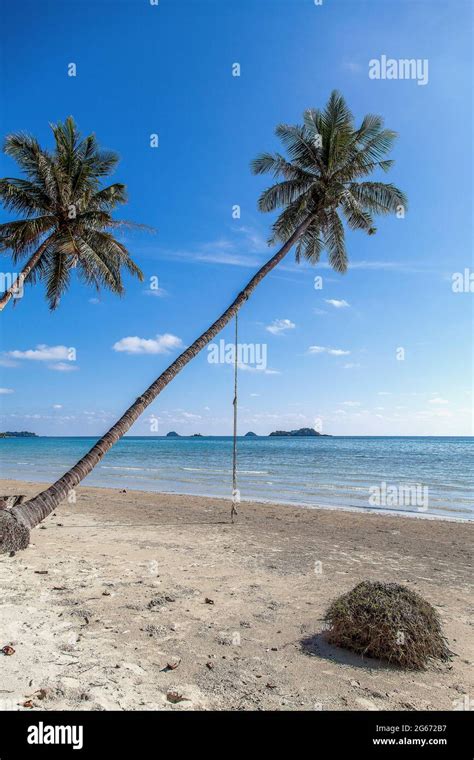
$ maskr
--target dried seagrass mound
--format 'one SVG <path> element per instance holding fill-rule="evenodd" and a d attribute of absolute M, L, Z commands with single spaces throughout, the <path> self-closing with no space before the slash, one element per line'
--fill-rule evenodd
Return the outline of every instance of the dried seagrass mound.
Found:
<path fill-rule="evenodd" d="M 443 635 L 438 614 L 432 606 L 418 594 L 399 584 L 364 581 L 334 601 L 326 612 L 325 621 L 328 626 L 327 639 L 330 643 L 357 653 L 399 665 L 405 669 L 424 670 L 431 659 L 448 660 L 451 654 Z"/>

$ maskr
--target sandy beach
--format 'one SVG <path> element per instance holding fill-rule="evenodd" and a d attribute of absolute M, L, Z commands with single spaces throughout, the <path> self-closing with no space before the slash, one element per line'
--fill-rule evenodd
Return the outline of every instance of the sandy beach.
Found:
<path fill-rule="evenodd" d="M 1 646 L 12 645 L 15 654 L 1 657 L 0 703 L 2 709 L 149 710 L 409 710 L 460 709 L 474 693 L 469 553 L 473 526 L 455 522 L 243 502 L 236 525 L 229 524 L 229 503 L 208 498 L 81 487 L 75 505 L 63 503 L 32 535 L 29 549 L 0 559 L 1 604 Z M 324 639 L 322 618 L 330 601 L 364 579 L 403 583 L 420 593 L 438 609 L 454 657 L 450 663 L 433 666 L 423 672 L 407 672 L 327 646 Z M 3 480 L 0 492 L 36 494 L 42 485 Z"/>

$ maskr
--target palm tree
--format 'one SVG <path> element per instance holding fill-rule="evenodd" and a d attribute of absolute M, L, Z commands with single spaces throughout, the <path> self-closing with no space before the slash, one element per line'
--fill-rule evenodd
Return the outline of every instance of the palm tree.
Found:
<path fill-rule="evenodd" d="M 0 513 L 0 550 L 6 551 L 27 546 L 29 538 L 29 530 L 39 524 L 92 470 L 105 454 L 124 434 L 167 385 L 227 324 L 265 276 L 275 268 L 296 243 L 296 260 L 304 258 L 315 265 L 322 250 L 327 248 L 330 264 L 339 272 L 345 272 L 348 265 L 341 211 L 349 228 L 374 233 L 373 214 L 388 214 L 408 205 L 404 194 L 394 186 L 376 181 L 360 181 L 376 169 L 387 171 L 392 163 L 384 158 L 389 151 L 396 136 L 394 132 L 384 129 L 382 120 L 378 116 L 366 115 L 358 129 L 354 128 L 353 118 L 342 96 L 334 91 L 323 111 L 305 111 L 303 124 L 298 126 L 280 125 L 276 131 L 288 152 L 288 160 L 280 155 L 262 154 L 252 163 L 254 173 L 271 172 L 279 181 L 263 193 L 259 201 L 261 211 L 283 210 L 274 223 L 272 240 L 284 241 L 283 245 L 252 278 L 222 315 L 175 360 L 130 407 L 125 413 L 76 465 L 51 486 L 27 502 Z"/>
<path fill-rule="evenodd" d="M 116 221 L 111 216 L 112 209 L 126 201 L 125 185 L 117 183 L 101 188 L 100 180 L 113 172 L 119 160 L 114 152 L 100 150 L 94 134 L 82 139 L 71 116 L 64 122 L 52 126 L 55 142 L 54 153 L 44 150 L 33 137 L 21 133 L 8 135 L 3 151 L 15 160 L 25 175 L 25 179 L 5 178 L 0 180 L 0 198 L 7 210 L 21 214 L 25 218 L 0 225 L 0 251 L 11 251 L 14 265 L 29 256 L 20 274 L 0 299 L 0 312 L 19 291 L 26 280 L 33 281 L 40 279 L 46 283 L 46 295 L 51 309 L 55 309 L 69 285 L 71 270 L 76 268 L 81 280 L 99 289 L 101 285 L 118 294 L 124 293 L 121 275 L 122 266 L 142 280 L 144 275 L 131 259 L 126 248 L 112 236 L 111 230 L 125 223 Z"/>

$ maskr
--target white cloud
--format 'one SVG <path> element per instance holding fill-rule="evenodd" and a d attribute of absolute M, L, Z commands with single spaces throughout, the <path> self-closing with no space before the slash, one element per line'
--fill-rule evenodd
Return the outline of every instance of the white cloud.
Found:
<path fill-rule="evenodd" d="M 346 300 L 342 299 L 341 300 L 335 299 L 325 299 L 325 302 L 329 304 L 338 309 L 341 308 L 346 308 L 350 306 L 350 305 Z"/>
<path fill-rule="evenodd" d="M 275 335 L 281 334 L 287 331 L 296 327 L 295 323 L 288 319 L 275 319 L 271 324 L 266 327 L 267 331 Z"/>
<path fill-rule="evenodd" d="M 38 344 L 35 349 L 29 349 L 25 351 L 15 350 L 7 352 L 6 354 L 14 359 L 23 359 L 39 361 L 47 361 L 70 360 L 70 351 L 71 349 L 64 345 L 52 346 L 48 346 L 45 344 Z"/>
<path fill-rule="evenodd" d="M 352 352 L 345 350 L 325 347 L 319 346 L 311 346 L 307 349 L 309 354 L 315 354 L 326 353 L 333 356 L 341 356 L 350 354 Z"/>
<path fill-rule="evenodd" d="M 93 297 L 88 299 L 90 304 L 96 305 L 100 303 L 100 299 L 96 297 Z"/>
<path fill-rule="evenodd" d="M 173 349 L 182 347 L 182 342 L 180 338 L 171 334 L 166 333 L 162 335 L 158 335 L 154 338 L 150 339 L 141 338 L 136 336 L 125 337 L 118 341 L 113 346 L 113 350 L 130 354 L 164 354 L 168 353 Z"/>
<path fill-rule="evenodd" d="M 449 403 L 449 401 L 440 397 L 435 397 L 431 399 L 429 399 L 429 403 L 434 404 L 440 405 L 444 405 Z"/>
<path fill-rule="evenodd" d="M 9 358 L 5 357 L 0 357 L 0 366 L 7 367 L 17 367 L 18 363 Z"/>
<path fill-rule="evenodd" d="M 14 393 L 14 390 L 9 388 L 2 388 L 4 387 L 0 388 L 0 395 L 5 395 Z"/>
<path fill-rule="evenodd" d="M 358 368 L 361 366 L 360 363 L 346 363 L 343 367 L 343 369 L 347 369 Z"/>
<path fill-rule="evenodd" d="M 63 405 L 61 404 L 54 404 L 52 408 L 58 410 L 63 408 Z"/>

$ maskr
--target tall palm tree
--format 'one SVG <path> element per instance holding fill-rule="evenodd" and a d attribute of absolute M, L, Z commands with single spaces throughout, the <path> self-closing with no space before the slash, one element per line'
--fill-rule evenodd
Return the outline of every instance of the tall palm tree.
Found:
<path fill-rule="evenodd" d="M 278 154 L 262 154 L 251 164 L 255 174 L 271 172 L 279 181 L 263 193 L 259 201 L 261 211 L 283 210 L 274 223 L 272 240 L 284 241 L 282 246 L 252 278 L 222 315 L 175 360 L 130 407 L 125 413 L 76 465 L 51 486 L 32 499 L 7 511 L 0 511 L 0 550 L 6 551 L 26 546 L 29 539 L 29 531 L 43 520 L 92 470 L 105 454 L 124 434 L 167 385 L 227 324 L 265 276 L 272 271 L 295 244 L 297 261 L 303 257 L 315 265 L 322 250 L 327 248 L 330 264 L 339 272 L 345 272 L 348 265 L 341 212 L 350 228 L 374 234 L 373 214 L 390 214 L 408 203 L 404 194 L 394 186 L 376 181 L 360 181 L 376 169 L 387 171 L 393 163 L 384 158 L 389 151 L 396 136 L 394 132 L 384 129 L 382 119 L 371 114 L 364 118 L 359 128 L 355 128 L 352 116 L 342 96 L 334 91 L 323 111 L 305 111 L 303 124 L 296 126 L 280 125 L 276 131 L 288 152 L 288 160 Z"/>
<path fill-rule="evenodd" d="M 124 291 L 121 275 L 122 266 L 142 280 L 144 275 L 131 259 L 126 247 L 114 238 L 111 231 L 122 224 L 112 218 L 111 213 L 115 207 L 126 202 L 125 185 L 117 183 L 101 188 L 100 181 L 114 171 L 119 159 L 114 152 L 100 150 L 94 134 L 82 139 L 73 120 L 70 116 L 65 121 L 52 126 L 55 142 L 54 153 L 43 149 L 33 137 L 21 133 L 8 135 L 4 148 L 5 153 L 15 159 L 26 178 L 0 178 L 0 199 L 7 210 L 20 213 L 25 218 L 0 225 L 0 251 L 10 250 L 14 264 L 28 258 L 17 278 L 0 299 L 0 312 L 19 291 L 26 281 L 44 280 L 46 287 L 46 295 L 51 309 L 55 309 L 69 285 L 71 270 L 76 268 L 80 279 L 98 289 L 102 286 L 120 295 Z"/>

